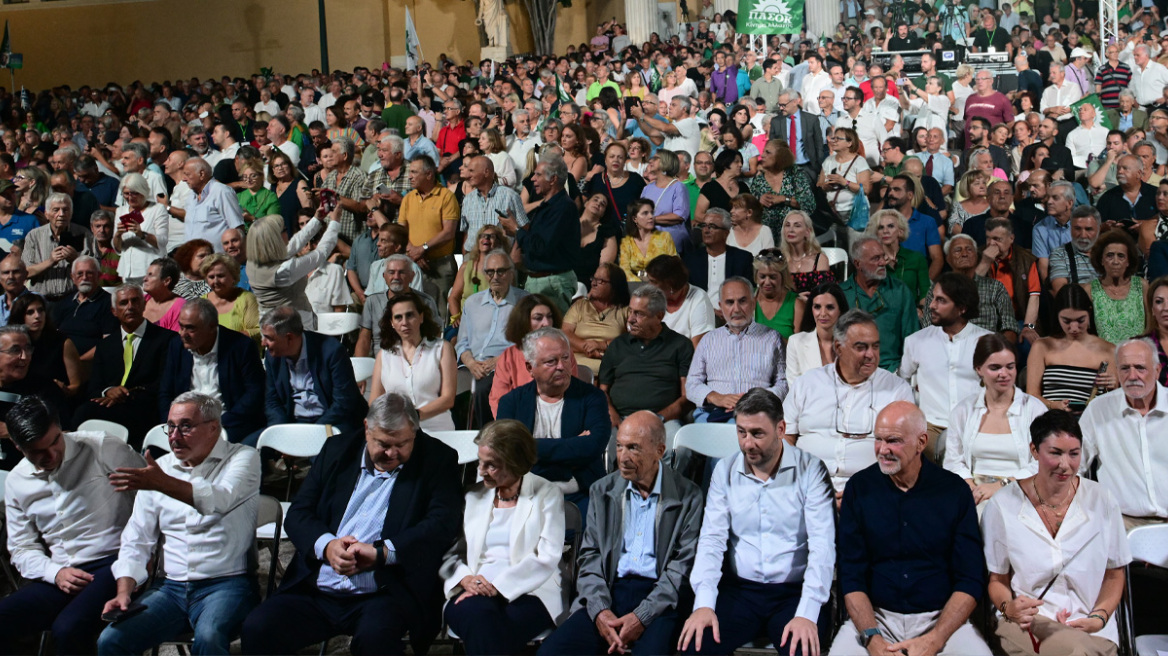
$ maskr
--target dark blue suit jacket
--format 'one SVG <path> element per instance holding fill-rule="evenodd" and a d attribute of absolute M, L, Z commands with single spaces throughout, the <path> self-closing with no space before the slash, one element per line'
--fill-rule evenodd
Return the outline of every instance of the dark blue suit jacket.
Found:
<path fill-rule="evenodd" d="M 1160 277 L 1168 274 L 1168 242 L 1160 241 L 1156 241 L 1151 244 L 1149 252 L 1147 270 L 1147 280 L 1152 281 Z"/>
<path fill-rule="evenodd" d="M 218 368 L 219 388 L 224 407 L 221 423 L 232 442 L 240 442 L 249 435 L 265 426 L 264 407 L 264 373 L 258 350 L 253 339 L 246 335 L 220 326 L 218 330 Z M 162 377 L 160 385 L 160 414 L 163 421 L 167 418 L 171 403 L 179 395 L 190 390 L 194 356 L 182 345 L 181 339 L 172 341 L 167 352 L 166 374 Z"/>
<path fill-rule="evenodd" d="M 358 388 L 348 355 L 337 340 L 328 336 L 306 331 L 303 335 L 303 348 L 307 350 L 308 367 L 313 379 L 315 394 L 325 409 L 323 415 L 316 420 L 315 424 L 331 424 L 344 433 L 357 430 L 368 411 L 368 405 Z M 289 359 L 272 357 L 269 353 L 265 358 L 267 379 L 266 392 L 266 413 L 268 425 L 298 423 L 295 417 L 295 402 L 290 383 Z"/>
<path fill-rule="evenodd" d="M 689 283 L 709 292 L 708 283 L 709 268 L 707 250 L 702 246 L 701 248 L 687 251 L 683 256 L 683 260 L 689 272 Z M 748 251 L 727 245 L 725 268 L 725 279 L 735 276 L 740 276 L 753 281 L 753 255 Z"/>
<path fill-rule="evenodd" d="M 444 555 L 454 543 L 462 528 L 464 500 L 456 451 L 419 430 L 416 435 L 412 453 L 394 481 L 380 538 L 392 543 L 397 563 L 380 568 L 375 574 L 379 594 L 401 595 L 403 607 L 418 609 L 409 630 L 415 653 L 424 653 L 441 625 L 442 592 L 439 571 Z M 315 592 L 320 568 L 327 565 L 315 557 L 315 543 L 323 534 L 337 535 L 346 510 L 357 483 L 366 446 L 364 429 L 328 438 L 287 513 L 285 528 L 295 547 L 295 555 L 280 586 L 280 591 Z"/>
<path fill-rule="evenodd" d="M 538 460 L 531 472 L 552 481 L 576 480 L 580 490 L 586 497 L 591 484 L 606 474 L 602 457 L 612 431 L 606 395 L 597 388 L 573 377 L 566 393 L 561 418 L 561 439 L 537 439 Z M 500 399 L 497 419 L 515 419 L 534 431 L 537 399 L 536 383 L 532 381 L 509 392 Z"/>

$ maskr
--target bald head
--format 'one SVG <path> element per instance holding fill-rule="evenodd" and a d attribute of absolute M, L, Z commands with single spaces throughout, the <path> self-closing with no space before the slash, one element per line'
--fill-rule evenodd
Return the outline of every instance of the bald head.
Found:
<path fill-rule="evenodd" d="M 882 473 L 907 482 L 910 486 L 914 483 L 921 466 L 921 455 L 928 444 L 927 421 L 922 411 L 914 404 L 904 401 L 897 401 L 883 408 L 877 416 L 874 431 L 877 463 Z"/>
<path fill-rule="evenodd" d="M 621 476 L 632 483 L 645 496 L 653 489 L 660 466 L 659 464 L 665 452 L 665 430 L 661 419 L 654 413 L 647 411 L 639 411 L 631 415 L 620 424 L 616 440 L 616 460 Z"/>

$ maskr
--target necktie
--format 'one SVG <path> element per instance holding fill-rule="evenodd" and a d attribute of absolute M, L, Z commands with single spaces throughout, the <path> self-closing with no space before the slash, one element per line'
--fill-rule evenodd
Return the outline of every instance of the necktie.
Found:
<path fill-rule="evenodd" d="M 124 372 L 120 384 L 124 386 L 128 378 L 133 360 L 133 340 L 135 336 L 133 333 L 129 333 L 126 338 L 123 355 Z"/>
<path fill-rule="evenodd" d="M 795 115 L 791 115 L 790 120 L 789 146 L 793 153 L 795 153 L 797 158 L 797 130 L 795 120 Z"/>
<path fill-rule="evenodd" d="M 925 175 L 931 177 L 933 173 L 933 159 L 934 155 L 930 154 L 927 162 L 925 166 L 924 171 Z"/>

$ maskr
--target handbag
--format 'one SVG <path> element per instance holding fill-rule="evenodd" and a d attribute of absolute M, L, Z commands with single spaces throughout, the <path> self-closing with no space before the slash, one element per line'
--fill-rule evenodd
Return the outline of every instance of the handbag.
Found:
<path fill-rule="evenodd" d="M 866 228 L 869 221 L 870 205 L 867 197 L 862 188 L 855 196 L 847 225 L 849 228 L 858 232 L 863 232 Z"/>

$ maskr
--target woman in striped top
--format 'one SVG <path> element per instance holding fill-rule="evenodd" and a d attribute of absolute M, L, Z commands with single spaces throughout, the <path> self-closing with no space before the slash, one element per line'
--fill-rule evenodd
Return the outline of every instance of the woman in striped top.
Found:
<path fill-rule="evenodd" d="M 1040 339 L 1032 346 L 1027 365 L 1027 392 L 1041 399 L 1048 408 L 1068 410 L 1079 414 L 1096 395 L 1115 388 L 1114 346 L 1096 335 L 1093 304 L 1088 294 L 1079 285 L 1066 285 L 1056 294 L 1055 303 L 1057 322 L 1052 331 L 1052 336 Z"/>

